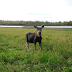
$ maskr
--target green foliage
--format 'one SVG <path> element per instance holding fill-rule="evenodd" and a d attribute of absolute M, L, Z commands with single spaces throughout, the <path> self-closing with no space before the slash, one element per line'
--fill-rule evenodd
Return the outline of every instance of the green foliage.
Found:
<path fill-rule="evenodd" d="M 34 50 L 34 46 L 33 44 L 29 44 L 29 52 L 26 51 L 26 46 L 25 48 L 26 43 L 25 34 L 30 31 L 30 32 L 34 32 L 35 30 L 36 29 L 32 29 L 18 28 L 0 28 L 0 71 L 3 72 L 72 72 L 72 29 L 43 29 L 42 34 L 42 43 L 43 51 L 41 51 L 39 46 L 37 42 L 36 48 L 37 46 L 37 50 Z"/>
<path fill-rule="evenodd" d="M 46 22 L 40 21 L 8 21 L 0 20 L 0 25 L 20 25 L 24 26 L 22 25 L 27 26 L 31 26 L 35 25 L 39 26 L 45 24 L 43 25 L 50 26 L 72 26 L 72 21 L 66 22 L 60 22 L 62 21 L 56 22 L 52 22 L 44 21 Z"/>

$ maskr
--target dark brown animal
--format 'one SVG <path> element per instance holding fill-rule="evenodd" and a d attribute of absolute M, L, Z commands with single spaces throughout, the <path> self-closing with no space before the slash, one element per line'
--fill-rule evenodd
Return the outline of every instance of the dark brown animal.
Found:
<path fill-rule="evenodd" d="M 36 51 L 36 44 L 38 41 L 41 49 L 42 51 L 42 47 L 41 42 L 42 38 L 41 33 L 43 27 L 44 29 L 44 25 L 40 26 L 42 27 L 33 26 L 37 29 L 34 33 L 29 32 L 25 34 L 26 38 L 26 42 L 27 42 L 26 46 L 26 50 L 27 48 L 29 52 L 29 43 L 34 43 L 34 47 Z"/>

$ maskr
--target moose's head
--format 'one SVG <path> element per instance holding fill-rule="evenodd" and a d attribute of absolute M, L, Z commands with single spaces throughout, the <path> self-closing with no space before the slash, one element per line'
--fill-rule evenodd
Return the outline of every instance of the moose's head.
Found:
<path fill-rule="evenodd" d="M 44 28 L 44 25 L 43 25 L 40 27 L 38 27 L 34 25 L 34 26 L 37 30 L 35 32 L 39 38 L 41 35 L 42 28 Z"/>

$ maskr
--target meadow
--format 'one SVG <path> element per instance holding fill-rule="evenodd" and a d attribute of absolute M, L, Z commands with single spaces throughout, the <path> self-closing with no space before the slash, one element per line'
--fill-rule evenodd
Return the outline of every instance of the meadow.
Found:
<path fill-rule="evenodd" d="M 36 46 L 37 48 L 37 50 L 34 49 L 34 44 L 29 44 L 29 52 L 26 51 L 26 43 L 25 34 L 28 32 L 33 32 L 36 30 L 34 29 L 18 28 L 0 28 L 0 72 L 72 72 L 72 29 L 48 29 L 44 28 L 42 31 L 42 44 L 43 50 L 41 51 L 38 42 Z"/>

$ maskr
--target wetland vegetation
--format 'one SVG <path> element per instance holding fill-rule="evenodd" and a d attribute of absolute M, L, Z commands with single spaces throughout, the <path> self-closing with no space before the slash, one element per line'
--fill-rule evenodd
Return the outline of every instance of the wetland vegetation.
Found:
<path fill-rule="evenodd" d="M 43 51 L 41 51 L 38 42 L 36 46 L 37 48 L 37 50 L 34 49 L 34 45 L 32 44 L 29 45 L 29 52 L 26 51 L 26 43 L 25 34 L 28 32 L 33 32 L 36 30 L 34 29 L 18 28 L 0 28 L 0 71 L 3 72 L 72 72 L 72 29 L 50 29 L 46 28 L 42 30 L 42 43 Z"/>

